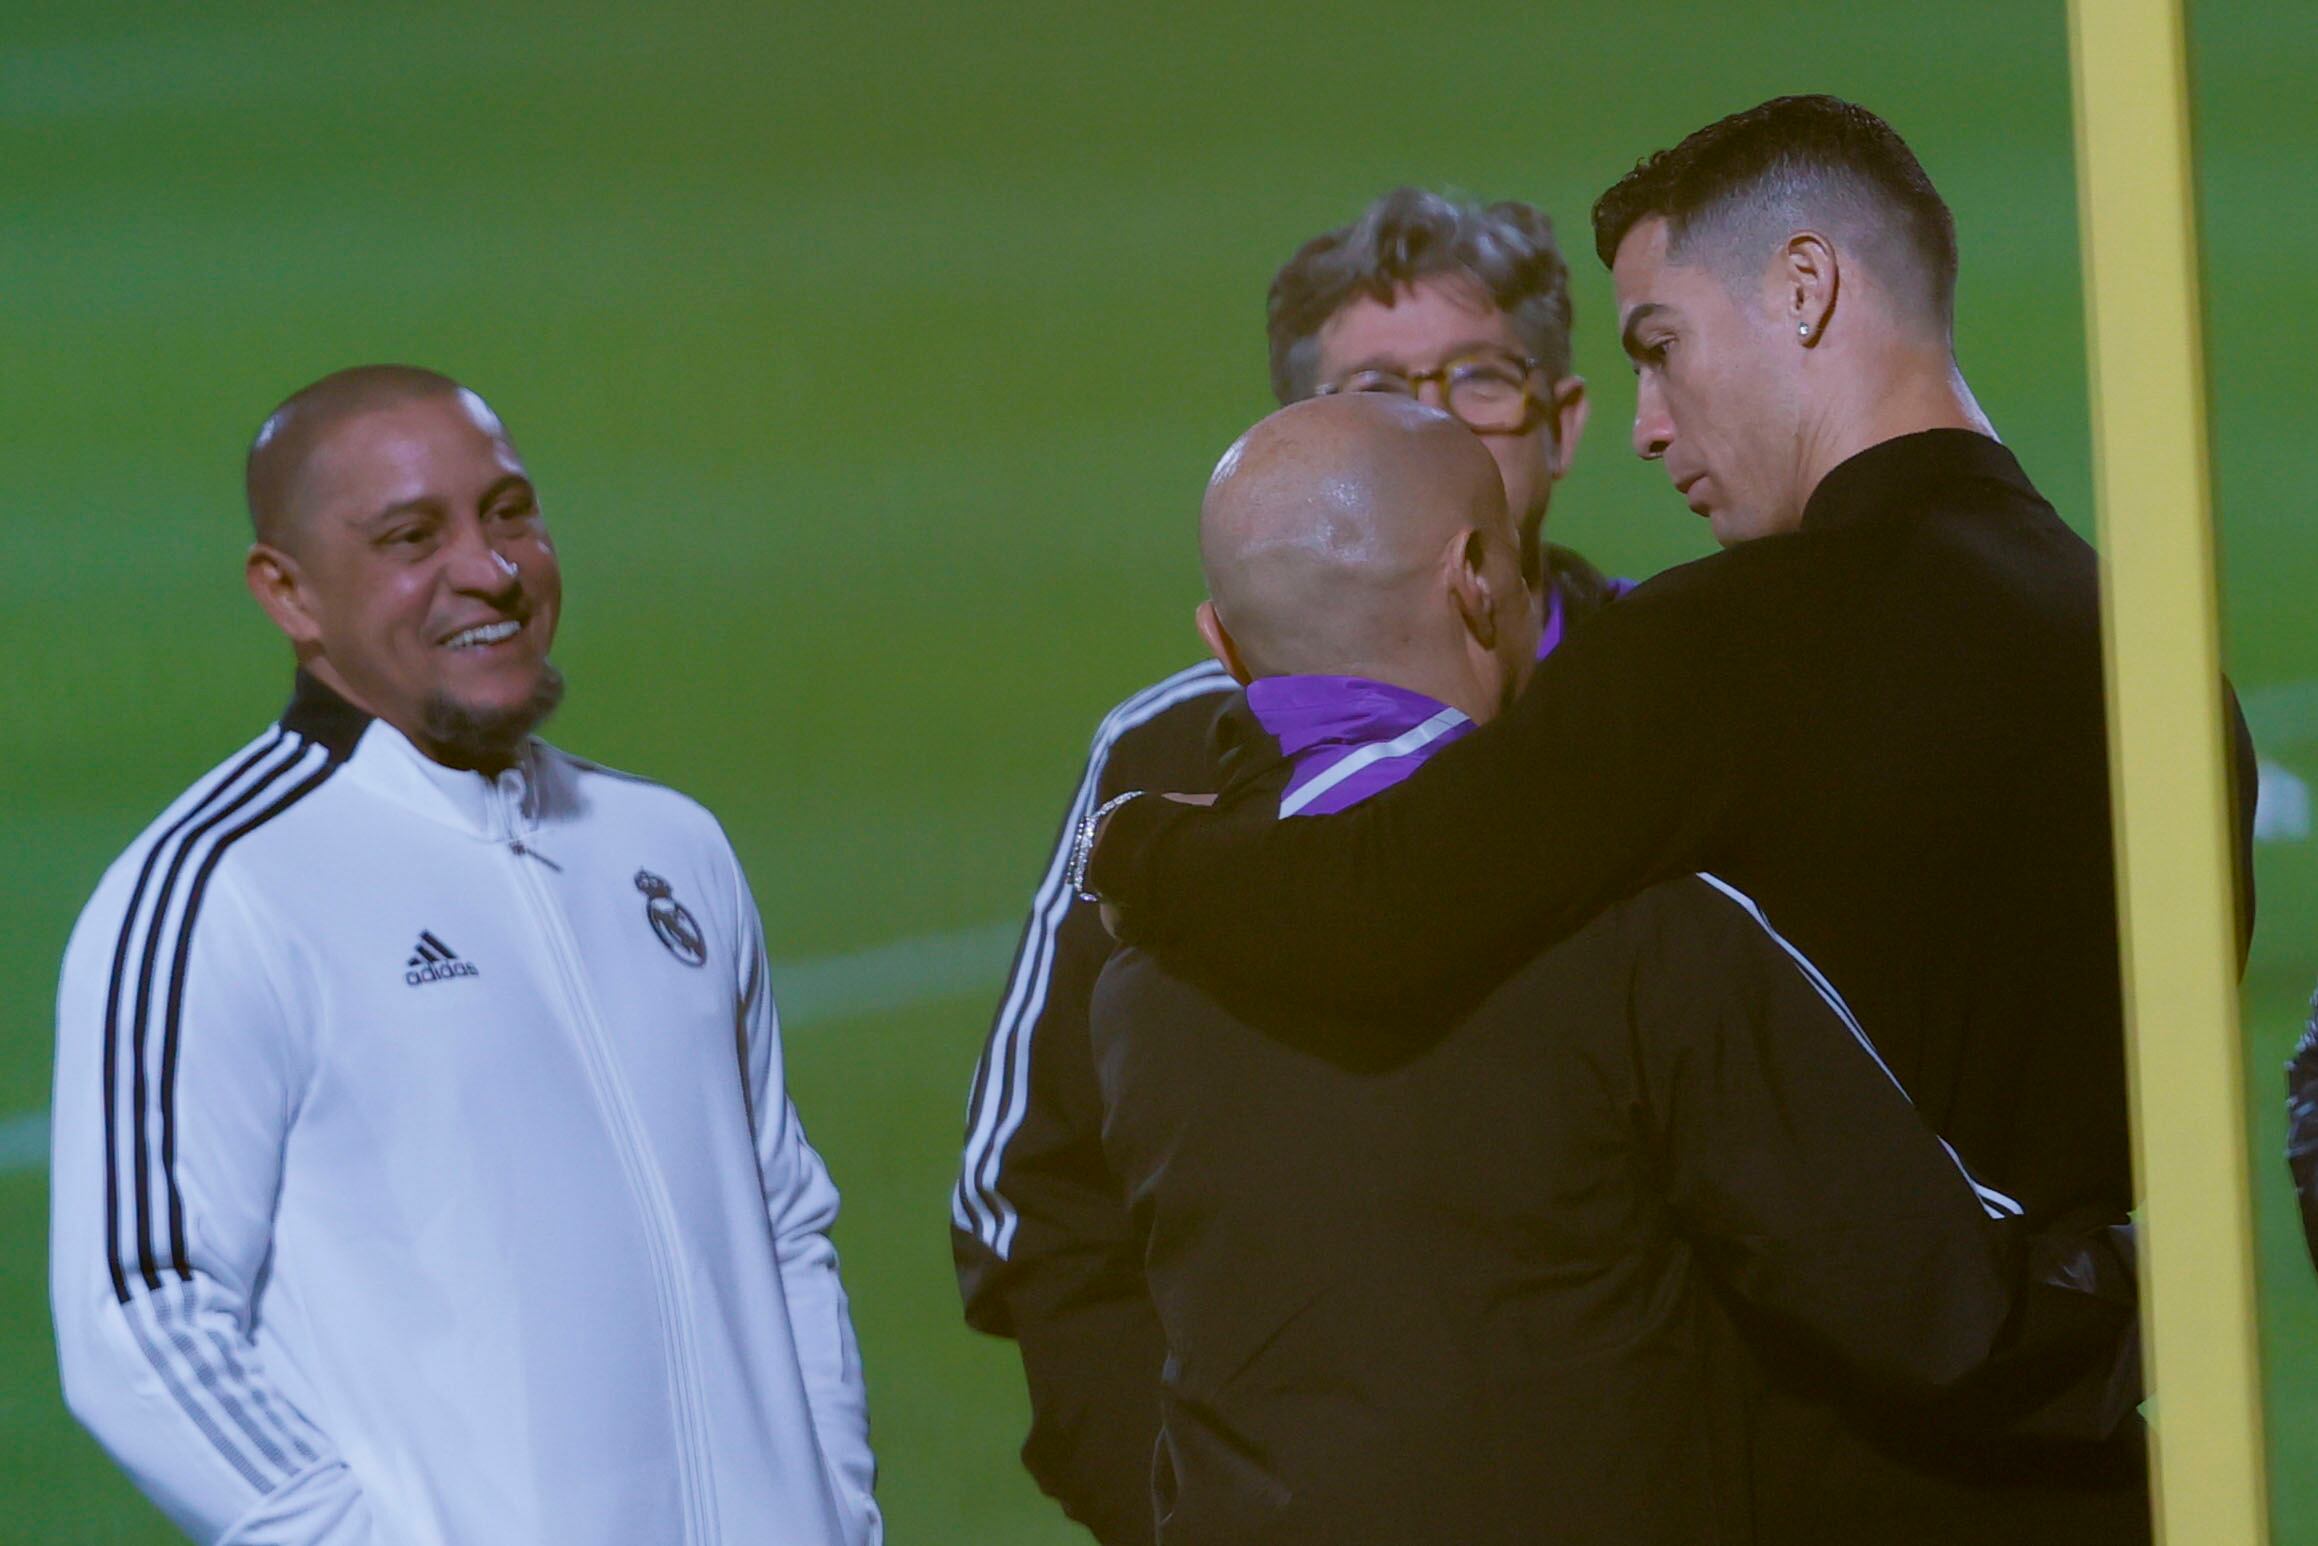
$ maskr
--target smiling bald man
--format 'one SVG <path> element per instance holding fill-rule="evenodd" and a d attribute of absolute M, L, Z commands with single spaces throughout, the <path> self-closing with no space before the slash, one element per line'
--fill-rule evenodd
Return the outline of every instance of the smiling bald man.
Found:
<path fill-rule="evenodd" d="M 190 788 L 110 868 L 72 935 L 59 996 L 52 1208 L 52 1301 L 67 1403 L 161 1509 L 197 1539 L 276 1543 L 737 1541 L 866 1546 L 880 1538 L 860 1366 L 829 1232 L 838 1197 L 786 1094 L 761 924 L 736 858 L 713 816 L 677 793 L 569 756 L 532 734 L 563 691 L 550 656 L 562 605 L 561 575 L 528 468 L 490 406 L 454 379 L 410 366 L 367 366 L 325 377 L 270 414 L 249 453 L 249 589 L 294 648 L 296 687 L 280 720 Z"/>
<path fill-rule="evenodd" d="M 336 693 L 393 723 L 439 763 L 495 773 L 562 698 L 563 680 L 547 659 L 561 607 L 561 572 L 527 472 L 503 426 L 481 397 L 436 373 L 408 366 L 372 366 L 332 374 L 295 395 L 265 420 L 247 456 L 246 491 L 255 539 L 245 566 L 251 593 L 290 640 L 302 670 Z M 455 461 L 466 485 L 460 509 L 440 464 Z M 460 542 L 464 522 L 474 523 L 482 540 Z"/>

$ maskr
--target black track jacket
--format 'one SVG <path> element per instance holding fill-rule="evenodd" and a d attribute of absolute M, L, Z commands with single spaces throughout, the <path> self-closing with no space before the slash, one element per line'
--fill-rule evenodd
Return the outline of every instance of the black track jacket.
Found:
<path fill-rule="evenodd" d="M 1169 676 L 1121 701 L 1100 724 L 1033 901 L 972 1082 L 964 1154 L 952 1201 L 951 1242 L 966 1319 L 975 1329 L 1016 1340 L 1032 1407 L 1021 1458 L 1040 1486 L 1107 1546 L 1145 1546 L 1151 1539 L 1150 1476 L 1159 1416 L 1160 1337 L 1119 1183 L 1100 1151 L 1099 1105 L 1087 1039 L 1090 996 L 1114 945 L 1093 907 L 1076 899 L 1062 878 L 1077 820 L 1126 789 L 1212 789 L 1221 785 L 1226 742 L 1221 721 L 1243 699 L 1225 669 L 1211 661 Z M 1580 554 L 1548 544 L 1548 575 L 1567 630 L 1576 630 L 1606 606 L 1612 584 Z"/>
<path fill-rule="evenodd" d="M 2131 1195 L 2096 561 L 1994 439 L 1938 429 L 1873 446 L 1832 471 L 1810 498 L 1799 532 L 1756 540 L 1665 573 L 1605 611 L 1539 668 L 1523 700 L 1400 785 L 1343 814 L 1278 823 L 1260 798 L 1204 812 L 1151 798 L 1119 811 L 1095 856 L 1094 885 L 1121 906 L 1128 936 L 1193 981 L 1253 988 L 1418 1037 L 1447 1001 L 1476 1000 L 1538 948 L 1657 879 L 1710 870 L 1752 896 L 1848 999 L 1925 1117 L 1977 1171 L 1999 1176 L 2041 1227 L 2119 1216 Z M 1794 1539 L 1819 1526 L 1829 1475 L 1848 1483 L 1839 1519 L 1875 1518 L 1877 1541 L 2105 1541 L 2147 1488 L 2121 1456 L 2115 1474 L 1932 1452 L 1849 1408 L 1807 1362 L 1782 1369 L 1759 1437 L 1760 1505 Z M 2249 853 L 2253 755 L 2238 721 L 2240 861 Z M 1808 1493 L 1779 1494 L 1781 1476 L 1814 1479 Z"/>
<path fill-rule="evenodd" d="M 1703 878 L 1666 882 L 1602 914 L 1420 1048 L 1277 1009 L 1242 1020 L 1131 948 L 1106 967 L 1094 1001 L 1093 1044 L 1104 1104 L 1103 1147 L 1124 1180 L 1168 1350 L 1157 1505 L 1160 1546 L 1693 1546 L 1884 1538 L 1869 1519 L 1829 1537 L 1756 1532 L 1751 1409 L 1755 1359 L 1814 1355 L 1841 1369 L 1864 1399 L 1903 1409 L 1955 1398 L 2059 1290 L 2028 1285 L 2019 1221 L 1984 1200 L 1907 1100 L 1840 1002 L 1743 897 Z M 2103 1431 L 2129 1416 L 2137 1387 L 2117 1374 L 2134 1315 L 2126 1272 L 2126 1294 L 2069 1308 Z"/>

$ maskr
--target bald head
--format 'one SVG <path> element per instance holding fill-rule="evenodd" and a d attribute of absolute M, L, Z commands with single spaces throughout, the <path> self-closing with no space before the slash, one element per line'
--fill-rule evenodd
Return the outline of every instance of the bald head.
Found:
<path fill-rule="evenodd" d="M 338 426 L 365 414 L 418 399 L 457 395 L 470 399 L 470 412 L 503 439 L 505 433 L 486 403 L 454 379 L 421 367 L 388 364 L 351 367 L 321 378 L 288 398 L 267 417 L 250 445 L 245 468 L 246 495 L 254 533 L 258 541 L 280 547 L 293 540 L 304 512 L 304 478 L 315 456 Z"/>
<path fill-rule="evenodd" d="M 1342 393 L 1298 402 L 1263 419 L 1226 453 L 1212 477 L 1202 506 L 1201 553 L 1210 599 L 1250 675 L 1354 674 L 1402 682 L 1421 656 L 1444 647 L 1455 613 L 1442 605 L 1443 574 L 1463 550 L 1515 542 L 1497 466 L 1475 435 L 1449 416 L 1402 397 Z"/>

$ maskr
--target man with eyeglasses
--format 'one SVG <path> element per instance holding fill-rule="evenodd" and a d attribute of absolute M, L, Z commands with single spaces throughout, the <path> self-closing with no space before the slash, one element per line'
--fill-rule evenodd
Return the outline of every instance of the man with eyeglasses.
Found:
<path fill-rule="evenodd" d="M 1241 701 L 1236 682 L 1213 660 L 1181 671 L 1123 700 L 1103 719 L 1046 867 L 972 1085 L 965 1152 L 952 1203 L 952 1243 L 969 1325 L 1017 1341 L 1029 1385 L 1033 1421 L 1021 1455 L 1039 1485 L 1108 1546 L 1152 1540 L 1151 1471 L 1164 1347 L 1119 1182 L 1101 1154 L 1101 1104 L 1088 1043 L 1089 1000 L 1113 946 L 1093 907 L 1077 902 L 1065 876 L 1077 823 L 1123 790 L 1218 788 L 1226 717 Z M 1565 472 L 1587 417 L 1586 384 L 1571 372 L 1569 274 L 1546 216 L 1527 204 L 1461 202 L 1403 187 L 1378 198 L 1352 223 L 1307 241 L 1274 278 L 1266 308 L 1272 388 L 1281 404 L 1342 392 L 1396 393 L 1447 410 L 1473 429 L 1496 463 L 1517 528 L 1522 573 L 1540 609 L 1540 656 L 1625 587 L 1542 536 L 1553 487 Z M 1299 730 L 1307 747 L 1345 731 L 1321 718 Z M 1328 798 L 1356 798 L 1359 776 L 1344 780 Z"/>

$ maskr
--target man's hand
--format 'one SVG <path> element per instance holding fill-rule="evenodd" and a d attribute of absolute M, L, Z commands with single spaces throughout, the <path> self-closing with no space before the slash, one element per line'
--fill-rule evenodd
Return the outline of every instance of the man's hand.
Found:
<path fill-rule="evenodd" d="M 1103 926 L 1115 941 L 1121 939 L 1121 918 L 1116 906 L 1108 900 L 1099 900 L 1099 913 Z M 1189 805 L 1206 807 L 1214 804 L 1217 798 L 1215 793 L 1194 794 L 1169 792 L 1164 795 L 1165 799 Z M 1099 846 L 1103 832 L 1110 818 L 1106 815 L 1097 821 L 1090 835 L 1088 847 L 1090 852 Z"/>

